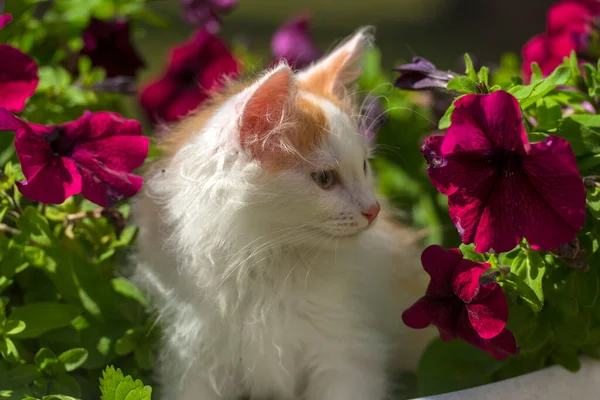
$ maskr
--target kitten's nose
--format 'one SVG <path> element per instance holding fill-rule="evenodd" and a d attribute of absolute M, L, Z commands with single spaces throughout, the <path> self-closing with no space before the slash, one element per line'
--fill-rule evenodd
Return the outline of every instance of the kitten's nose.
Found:
<path fill-rule="evenodd" d="M 370 225 L 375 219 L 379 213 L 381 208 L 379 203 L 375 202 L 374 204 L 370 206 L 367 210 L 363 211 L 362 212 L 362 213 L 367 219 Z"/>

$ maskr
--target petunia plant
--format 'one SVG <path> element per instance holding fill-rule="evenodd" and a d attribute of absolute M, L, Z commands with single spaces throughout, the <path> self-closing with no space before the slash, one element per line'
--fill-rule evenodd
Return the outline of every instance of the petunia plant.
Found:
<path fill-rule="evenodd" d="M 579 355 L 600 357 L 600 271 L 600 180 L 597 172 L 600 165 L 599 71 L 593 55 L 598 45 L 598 33 L 591 21 L 599 9 L 596 1 L 566 1 L 553 6 L 548 13 L 548 32 L 525 43 L 523 65 L 519 66 L 511 55 L 505 55 L 498 68 L 475 68 L 469 56 L 465 55 L 465 74 L 440 71 L 421 57 L 395 69 L 400 75 L 397 87 L 408 90 L 439 89 L 455 97 L 440 120 L 437 132 L 423 139 L 421 148 L 430 182 L 446 198 L 448 215 L 461 241 L 446 250 L 437 246 L 429 246 L 422 255 L 423 268 L 432 278 L 424 297 L 403 313 L 403 320 L 408 326 L 419 329 L 434 325 L 439 330 L 440 339 L 431 344 L 423 356 L 417 376 L 419 394 L 435 394 L 492 382 L 556 364 L 573 371 L 579 369 Z M 561 47 L 546 41 L 561 41 L 565 38 L 582 40 Z M 540 48 L 549 46 L 543 56 Z"/>

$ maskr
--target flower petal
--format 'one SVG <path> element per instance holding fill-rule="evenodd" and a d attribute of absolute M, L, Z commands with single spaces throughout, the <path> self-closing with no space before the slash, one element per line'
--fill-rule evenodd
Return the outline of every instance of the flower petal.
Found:
<path fill-rule="evenodd" d="M 427 296 L 420 299 L 402 314 L 403 322 L 408 326 L 415 329 L 422 329 L 432 324 L 436 326 L 443 340 L 448 341 L 456 337 L 454 325 L 459 312 L 461 308 L 456 308 L 450 299 L 438 299 Z"/>
<path fill-rule="evenodd" d="M 35 175 L 33 179 L 20 182 L 15 182 L 19 190 L 27 199 L 48 204 L 60 204 L 70 197 L 81 192 L 82 184 L 82 180 L 76 165 L 71 159 L 58 157 L 52 157 Z"/>
<path fill-rule="evenodd" d="M 128 20 L 106 21 L 92 18 L 89 25 L 83 33 L 83 37 L 84 45 L 81 53 L 89 57 L 93 64 L 105 69 L 107 77 L 126 76 L 135 76 L 137 70 L 146 65 L 133 46 L 130 40 L 130 29 Z"/>
<path fill-rule="evenodd" d="M 39 82 L 37 65 L 28 55 L 13 47 L 8 45 L 0 44 L 0 59 L 4 61 L 0 63 L 0 106 L 14 112 L 19 112 L 23 110 L 25 102 L 35 91 Z"/>
<path fill-rule="evenodd" d="M 486 151 L 498 147 L 523 153 L 529 148 L 529 144 L 525 128 L 522 123 L 520 107 L 515 97 L 504 91 L 497 91 L 487 95 L 478 95 L 472 94 L 466 95 L 456 100 L 454 113 L 452 113 L 451 124 L 447 132 L 441 149 L 443 155 L 454 153 L 477 151 Z"/>
<path fill-rule="evenodd" d="M 429 167 L 427 171 L 431 181 L 441 193 L 451 195 L 457 190 L 466 186 L 473 187 L 475 191 L 479 185 L 485 184 L 489 178 L 494 175 L 495 169 L 487 161 L 485 153 L 475 151 L 454 155 L 442 156 L 441 149 L 444 137 L 435 135 L 426 138 L 425 142 L 421 148 L 421 151 L 425 157 Z"/>
<path fill-rule="evenodd" d="M 143 89 L 140 95 L 140 103 L 150 121 L 156 124 L 158 122 L 162 120 L 169 122 L 171 119 L 167 117 L 164 109 L 167 105 L 172 103 L 177 97 L 180 85 L 174 78 L 166 77 L 167 78 L 160 79 L 151 83 Z"/>
<path fill-rule="evenodd" d="M 0 29 L 1 29 L 6 25 L 12 21 L 12 15 L 10 14 L 2 14 L 4 15 L 0 15 Z"/>
<path fill-rule="evenodd" d="M 315 44 L 308 31 L 309 30 L 310 20 L 307 15 L 300 15 L 288 21 L 275 32 L 271 41 L 271 49 L 272 53 L 276 59 L 285 59 L 293 67 L 299 69 L 304 68 L 319 58 L 323 54 Z"/>
<path fill-rule="evenodd" d="M 431 320 L 429 314 L 430 304 L 431 300 L 426 297 L 422 297 L 410 307 L 402 313 L 402 319 L 404 324 L 411 328 L 416 329 L 423 329 L 427 327 L 431 324 Z"/>
<path fill-rule="evenodd" d="M 518 350 L 514 336 L 510 331 L 505 328 L 496 336 L 490 339 L 485 339 L 479 336 L 473 327 L 465 309 L 464 311 L 457 320 L 456 331 L 457 337 L 458 337 L 475 346 L 487 352 L 495 358 L 499 360 L 504 359 L 510 355 L 518 354 Z"/>
<path fill-rule="evenodd" d="M 583 226 L 585 219 L 586 191 L 577 166 L 576 160 L 570 145 L 566 140 L 555 136 L 549 136 L 545 141 L 533 144 L 530 152 L 524 159 L 523 167 L 526 175 L 533 189 L 540 198 L 535 216 L 530 214 L 527 218 L 534 218 L 535 223 L 528 224 L 525 228 L 524 235 L 531 245 L 547 251 L 551 250 L 574 239 L 577 233 Z"/>
<path fill-rule="evenodd" d="M 424 270 L 430 275 L 431 279 L 427 291 L 427 295 L 437 297 L 452 296 L 451 281 L 453 273 L 458 264 L 462 259 L 462 255 L 458 249 L 452 249 L 446 250 L 438 245 L 430 245 L 422 253 L 421 260 Z"/>
<path fill-rule="evenodd" d="M 459 297 L 464 303 L 470 303 L 477 295 L 479 293 L 480 285 L 479 279 L 484 272 L 490 268 L 490 264 L 476 262 L 466 259 L 462 259 L 458 264 L 452 275 L 451 280 L 452 289 L 455 295 Z"/>
<path fill-rule="evenodd" d="M 149 146 L 149 137 L 122 135 L 103 138 L 79 144 L 75 146 L 72 157 L 76 162 L 82 154 L 84 158 L 93 157 L 101 164 L 110 169 L 123 172 L 130 172 L 141 166 L 144 162 L 148 154 Z"/>
<path fill-rule="evenodd" d="M 450 80 L 457 75 L 447 72 L 438 70 L 431 62 L 421 57 L 414 57 L 411 63 L 398 66 L 393 70 L 401 73 L 394 85 L 400 89 L 411 90 L 421 90 L 435 88 L 445 88 Z"/>
<path fill-rule="evenodd" d="M 477 302 L 466 305 L 468 316 L 472 326 L 479 336 L 485 339 L 490 339 L 495 337 L 505 328 L 509 314 L 508 304 L 501 288 L 497 283 L 493 283 L 487 286 L 493 286 L 493 288 L 487 296 Z"/>
<path fill-rule="evenodd" d="M 121 200 L 125 198 L 134 196 L 141 188 L 143 182 L 143 178 L 133 174 L 109 168 L 97 159 L 95 155 L 80 150 L 77 154 L 77 159 L 76 161 L 82 176 L 82 193 L 85 198 L 103 207 L 110 206 L 113 202 Z"/>
<path fill-rule="evenodd" d="M 590 29 L 594 18 L 594 12 L 581 1 L 563 1 L 553 5 L 548 9 L 547 16 L 547 33 L 552 34 L 560 33 L 566 29 L 575 29 L 586 30 L 589 25 Z"/>
<path fill-rule="evenodd" d="M 475 243 L 477 252 L 492 252 L 497 253 L 509 251 L 517 245 L 523 236 L 523 230 L 526 224 L 539 222 L 533 215 L 538 197 L 522 174 L 506 177 L 497 173 L 483 185 L 479 186 L 476 191 L 471 191 L 470 187 L 449 196 L 450 216 L 459 231 L 463 243 Z"/>

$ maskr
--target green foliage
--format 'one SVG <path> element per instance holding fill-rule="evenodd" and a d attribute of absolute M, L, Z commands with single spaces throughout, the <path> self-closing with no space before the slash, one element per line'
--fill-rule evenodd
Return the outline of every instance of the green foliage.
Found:
<path fill-rule="evenodd" d="M 425 351 L 418 366 L 417 381 L 419 396 L 429 396 L 450 392 L 484 384 L 491 381 L 491 375 L 502 367 L 504 362 L 498 361 L 485 352 L 463 341 L 444 342 L 436 338 Z"/>
<path fill-rule="evenodd" d="M 0 239 L 0 398 L 58 400 L 100 398 L 99 380 L 105 367 L 110 364 L 150 383 L 154 349 L 158 333 L 150 316 L 145 311 L 148 305 L 142 293 L 121 275 L 137 229 L 128 224 L 123 229 L 102 216 L 98 207 L 79 198 L 71 198 L 61 205 L 40 205 L 22 197 L 13 183 L 23 178 L 14 149 L 12 133 L 0 132 Z M 14 21 L 0 30 L 0 43 L 8 43 L 28 53 L 38 64 L 40 81 L 37 91 L 28 101 L 20 117 L 41 124 L 54 124 L 77 119 L 86 111 L 108 110 L 123 113 L 122 95 L 94 91 L 94 85 L 104 80 L 104 70 L 92 67 L 87 57 L 76 57 L 82 45 L 81 35 L 92 16 L 101 18 L 128 17 L 137 29 L 146 24 L 163 24 L 162 19 L 148 12 L 145 0 L 95 0 L 84 2 L 76 0 L 54 0 L 48 9 L 40 13 L 41 2 L 35 0 L 7 1 L 5 12 L 12 13 Z M 150 389 L 136 381 L 127 399 L 150 399 Z M 130 207 L 124 203 L 113 208 L 127 221 Z M 132 339 L 132 331 L 136 340 L 125 353 L 118 343 Z M 106 398 L 124 399 L 128 392 L 120 390 Z M 130 376 L 121 380 L 134 382 Z"/>
<path fill-rule="evenodd" d="M 151 386 L 146 386 L 139 380 L 135 380 L 130 376 L 125 377 L 120 369 L 115 370 L 112 366 L 106 369 L 103 373 L 103 376 L 100 380 L 100 387 L 102 395 L 100 400 L 150 400 L 152 391 Z"/>

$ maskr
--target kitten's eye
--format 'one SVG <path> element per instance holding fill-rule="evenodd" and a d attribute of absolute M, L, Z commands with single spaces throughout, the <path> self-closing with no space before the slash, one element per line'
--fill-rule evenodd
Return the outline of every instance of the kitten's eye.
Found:
<path fill-rule="evenodd" d="M 367 170 L 367 162 L 365 159 L 363 162 L 363 169 L 366 176 Z"/>
<path fill-rule="evenodd" d="M 328 189 L 332 187 L 335 182 L 335 173 L 333 170 L 321 171 L 310 174 L 317 184 L 319 186 L 324 189 Z"/>

